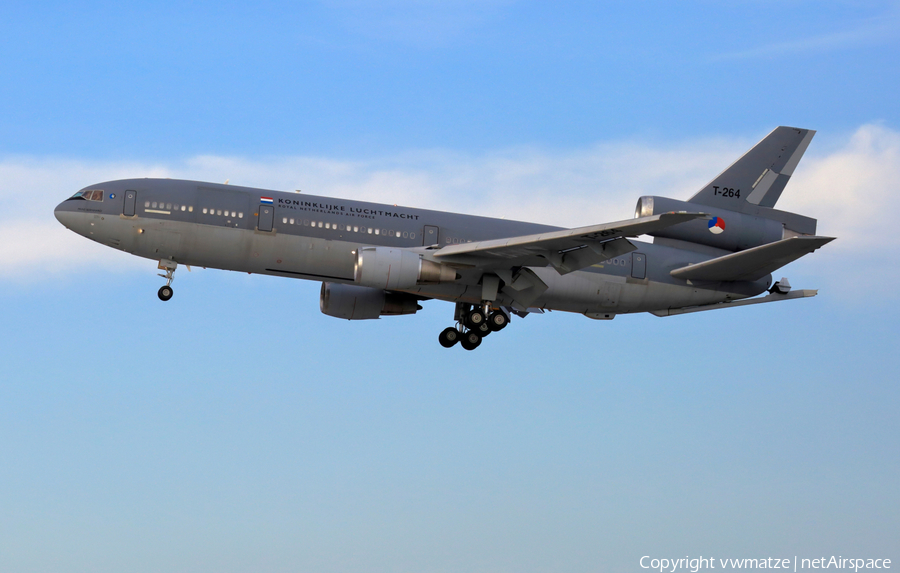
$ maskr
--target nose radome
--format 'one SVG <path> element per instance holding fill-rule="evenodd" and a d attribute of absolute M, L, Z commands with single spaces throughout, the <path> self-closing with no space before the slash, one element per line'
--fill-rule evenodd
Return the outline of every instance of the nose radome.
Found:
<path fill-rule="evenodd" d="M 60 223 L 65 224 L 62 219 L 61 216 L 62 209 L 61 211 L 62 204 L 59 204 L 54 210 L 54 214 L 57 219 Z"/>
<path fill-rule="evenodd" d="M 67 202 L 62 202 L 54 209 L 54 215 L 59 222 L 66 227 L 73 230 L 73 225 L 78 217 L 77 213 L 69 209 Z"/>

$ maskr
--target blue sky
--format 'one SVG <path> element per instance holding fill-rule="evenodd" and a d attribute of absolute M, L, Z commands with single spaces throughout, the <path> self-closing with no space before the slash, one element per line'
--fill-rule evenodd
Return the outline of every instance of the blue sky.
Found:
<path fill-rule="evenodd" d="M 351 1 L 307 3 L 17 4 L 0 8 L 0 198 L 0 292 L 5 304 L 0 392 L 0 571 L 640 571 L 640 557 L 848 557 L 899 559 L 900 392 L 897 388 L 898 242 L 888 213 L 900 179 L 899 6 L 888 2 L 585 3 Z M 432 301 L 416 316 L 350 323 L 319 314 L 317 283 L 179 268 L 172 301 L 159 303 L 155 265 L 89 242 L 63 229 L 51 215 L 54 204 L 87 184 L 122 177 L 169 176 L 372 200 L 572 226 L 629 218 L 640 194 L 686 198 L 778 124 L 819 130 L 778 206 L 818 218 L 820 231 L 839 240 L 783 270 L 796 288 L 821 288 L 815 299 L 662 319 L 638 314 L 600 323 L 560 312 L 518 320 L 473 353 L 439 348 L 436 334 L 450 322 L 452 305 Z"/>

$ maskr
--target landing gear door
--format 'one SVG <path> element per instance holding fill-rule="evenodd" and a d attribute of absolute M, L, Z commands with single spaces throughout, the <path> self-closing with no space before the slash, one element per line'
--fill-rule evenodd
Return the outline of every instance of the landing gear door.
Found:
<path fill-rule="evenodd" d="M 439 243 L 439 227 L 426 225 L 424 228 L 423 239 L 423 246 L 429 246 L 434 245 Z"/>
<path fill-rule="evenodd" d="M 646 254 L 634 252 L 632 255 L 632 277 L 636 279 L 646 279 Z"/>
<path fill-rule="evenodd" d="M 258 231 L 270 232 L 273 230 L 274 212 L 274 205 L 264 204 L 260 204 L 258 210 Z"/>
<path fill-rule="evenodd" d="M 135 215 L 136 195 L 136 190 L 126 190 L 125 192 L 123 214 L 125 216 L 130 217 Z"/>

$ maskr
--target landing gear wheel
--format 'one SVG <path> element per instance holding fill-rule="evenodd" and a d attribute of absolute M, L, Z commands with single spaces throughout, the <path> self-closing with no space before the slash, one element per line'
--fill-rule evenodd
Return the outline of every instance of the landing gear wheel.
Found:
<path fill-rule="evenodd" d="M 439 336 L 439 342 L 444 348 L 449 348 L 455 345 L 460 339 L 462 335 L 456 328 L 452 327 L 448 327 L 441 332 Z"/>
<path fill-rule="evenodd" d="M 501 330 L 506 327 L 509 323 L 509 319 L 503 312 L 499 311 L 493 311 L 488 318 L 487 323 L 491 331 L 497 332 Z"/>
<path fill-rule="evenodd" d="M 172 298 L 174 293 L 172 287 L 165 285 L 158 290 L 158 295 L 159 299 L 163 301 L 167 301 Z"/>
<path fill-rule="evenodd" d="M 481 310 L 476 308 L 469 312 L 466 316 L 466 326 L 472 329 L 475 329 L 482 324 L 485 320 L 485 314 Z"/>
<path fill-rule="evenodd" d="M 470 331 L 464 334 L 460 342 L 462 347 L 467 350 L 473 350 L 478 347 L 481 343 L 481 338 L 476 332 Z"/>
<path fill-rule="evenodd" d="M 486 321 L 480 325 L 473 330 L 482 338 L 490 334 L 492 331 L 488 322 Z"/>

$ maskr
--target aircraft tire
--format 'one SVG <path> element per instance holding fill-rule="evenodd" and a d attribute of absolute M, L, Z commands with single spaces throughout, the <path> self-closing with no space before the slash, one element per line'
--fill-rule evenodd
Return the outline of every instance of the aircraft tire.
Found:
<path fill-rule="evenodd" d="M 461 346 L 465 349 L 471 351 L 478 347 L 481 343 L 481 338 L 478 334 L 473 331 L 470 331 L 464 334 L 460 342 Z"/>
<path fill-rule="evenodd" d="M 482 338 L 490 334 L 492 331 L 490 328 L 489 323 L 486 321 L 480 325 L 473 330 Z"/>
<path fill-rule="evenodd" d="M 501 330 L 506 327 L 509 323 L 509 319 L 503 312 L 499 311 L 494 311 L 489 315 L 487 323 L 491 331 L 496 332 Z"/>
<path fill-rule="evenodd" d="M 166 285 L 161 287 L 158 292 L 158 296 L 161 301 L 167 301 L 171 299 L 174 293 L 172 287 Z"/>
<path fill-rule="evenodd" d="M 485 321 L 485 315 L 481 310 L 476 308 L 469 312 L 466 317 L 466 325 L 471 329 L 475 329 Z"/>
<path fill-rule="evenodd" d="M 446 348 L 450 348 L 456 344 L 461 339 L 461 334 L 455 327 L 448 327 L 441 332 L 439 336 L 439 343 Z"/>

